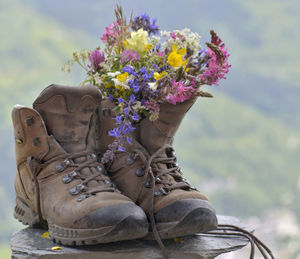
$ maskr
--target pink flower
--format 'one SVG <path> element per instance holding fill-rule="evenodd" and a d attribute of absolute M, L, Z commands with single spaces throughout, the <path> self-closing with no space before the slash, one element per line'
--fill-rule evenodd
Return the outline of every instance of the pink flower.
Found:
<path fill-rule="evenodd" d="M 171 38 L 176 39 L 176 33 L 174 32 L 170 32 L 170 36 Z"/>
<path fill-rule="evenodd" d="M 112 24 L 111 24 L 107 27 L 106 28 L 106 32 L 102 35 L 101 40 L 105 43 L 107 43 L 115 45 L 117 42 L 118 35 L 118 31 L 117 26 L 118 28 L 118 23 L 117 21 Z"/>
<path fill-rule="evenodd" d="M 196 95 L 196 90 L 194 87 L 190 86 L 188 86 L 181 81 L 183 80 L 181 80 L 177 82 L 174 80 L 173 79 L 170 93 L 167 95 L 166 100 L 166 101 L 173 104 L 174 105 L 176 105 L 176 103 L 181 103 L 191 98 Z"/>
<path fill-rule="evenodd" d="M 101 52 L 97 49 L 96 49 L 92 51 L 89 57 L 89 59 L 91 63 L 90 68 L 94 71 L 98 70 L 99 66 L 100 63 L 105 61 L 104 52 Z"/>
<path fill-rule="evenodd" d="M 130 61 L 139 61 L 140 57 L 140 55 L 137 51 L 136 53 L 134 50 L 127 49 L 129 50 L 124 50 L 122 54 L 121 53 L 121 57 L 120 62 L 124 64 L 125 63 L 129 62 Z"/>
<path fill-rule="evenodd" d="M 212 85 L 218 85 L 219 80 L 222 79 L 226 79 L 225 74 L 228 73 L 229 69 L 231 66 L 228 62 L 229 53 L 227 51 L 224 44 L 220 38 L 218 37 L 216 33 L 212 32 L 211 33 L 211 43 L 215 45 L 219 50 L 218 52 L 214 51 L 210 48 L 204 53 L 209 57 L 209 61 L 204 71 L 199 77 L 199 78 L 203 84 Z"/>

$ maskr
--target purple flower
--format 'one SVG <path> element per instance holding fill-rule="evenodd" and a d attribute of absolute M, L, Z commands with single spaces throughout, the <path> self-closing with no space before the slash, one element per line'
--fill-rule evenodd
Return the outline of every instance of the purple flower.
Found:
<path fill-rule="evenodd" d="M 127 49 L 129 50 L 124 50 L 121 55 L 120 62 L 124 64 L 124 63 L 128 63 L 130 61 L 139 61 L 140 57 L 140 55 L 137 51 L 136 53 L 134 50 Z"/>
<path fill-rule="evenodd" d="M 122 116 L 116 116 L 116 120 L 118 124 L 121 124 L 122 122 Z"/>
<path fill-rule="evenodd" d="M 133 86 L 134 92 L 138 92 L 140 89 L 139 85 L 138 84 L 134 84 Z"/>
<path fill-rule="evenodd" d="M 127 136 L 127 138 L 126 139 L 129 144 L 132 144 L 132 139 L 131 138 Z"/>
<path fill-rule="evenodd" d="M 133 116 L 131 116 L 131 117 L 133 121 L 139 121 L 140 119 L 140 117 L 135 111 Z"/>
<path fill-rule="evenodd" d="M 124 147 L 120 146 L 118 147 L 118 151 L 125 152 L 126 151 Z"/>
<path fill-rule="evenodd" d="M 124 66 L 126 67 L 123 67 L 122 71 L 125 72 L 129 73 L 128 74 L 136 76 L 137 74 L 133 68 L 129 66 Z"/>
<path fill-rule="evenodd" d="M 132 94 L 130 97 L 130 102 L 134 102 L 135 100 L 135 96 Z"/>
<path fill-rule="evenodd" d="M 120 96 L 118 99 L 119 104 L 120 103 L 124 103 L 124 101 Z"/>
<path fill-rule="evenodd" d="M 89 57 L 89 59 L 91 63 L 91 68 L 93 71 L 97 71 L 99 67 L 99 65 L 100 63 L 105 61 L 104 52 L 101 52 L 97 49 L 96 49 L 92 51 Z"/>
<path fill-rule="evenodd" d="M 143 14 L 134 18 L 132 24 L 132 28 L 134 31 L 138 31 L 141 28 L 149 33 L 149 35 L 154 34 L 158 34 L 159 29 L 157 25 L 156 24 L 156 19 L 153 19 L 151 24 L 150 17 L 146 14 L 147 13 Z"/>

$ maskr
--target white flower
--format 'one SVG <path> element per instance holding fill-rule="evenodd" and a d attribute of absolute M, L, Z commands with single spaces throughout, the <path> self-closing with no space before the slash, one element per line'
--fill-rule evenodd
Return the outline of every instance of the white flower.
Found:
<path fill-rule="evenodd" d="M 169 31 L 162 31 L 160 32 L 162 37 L 169 37 L 170 33 Z"/>
<path fill-rule="evenodd" d="M 137 113 L 139 110 L 144 108 L 144 107 L 141 103 L 140 101 L 137 101 L 132 107 Z"/>
<path fill-rule="evenodd" d="M 148 83 L 149 88 L 154 91 L 156 91 L 158 86 L 157 82 L 153 82 L 155 83 Z"/>
<path fill-rule="evenodd" d="M 116 76 L 121 74 L 121 72 L 117 71 L 115 72 L 109 72 L 106 74 L 110 77 L 116 77 Z"/>
<path fill-rule="evenodd" d="M 100 73 L 96 73 L 94 76 L 95 84 L 97 85 L 101 85 L 103 82 L 100 75 L 98 74 Z"/>
<path fill-rule="evenodd" d="M 119 86 L 123 88 L 128 90 L 129 89 L 131 88 L 126 84 L 126 80 L 125 82 L 122 82 L 115 78 L 112 78 L 113 83 L 114 81 L 115 86 Z"/>

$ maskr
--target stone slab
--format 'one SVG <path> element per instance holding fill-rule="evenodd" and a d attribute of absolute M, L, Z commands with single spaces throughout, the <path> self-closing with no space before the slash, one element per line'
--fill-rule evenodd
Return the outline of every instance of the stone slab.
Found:
<path fill-rule="evenodd" d="M 33 228 L 26 228 L 18 232 L 14 233 L 11 239 L 12 258 L 15 259 L 100 259 L 125 259 L 129 258 L 140 259 L 158 259 L 163 258 L 160 249 L 154 240 L 135 240 L 81 247 L 72 247 L 60 246 L 62 250 L 52 250 L 53 247 L 58 245 L 48 239 L 41 236 L 46 230 Z M 204 234 L 196 234 L 196 235 L 180 238 L 180 243 L 176 242 L 172 239 L 163 241 L 171 258 L 178 259 L 207 259 L 214 258 L 221 254 L 237 250 L 247 245 L 248 239 L 241 237 L 220 237 Z M 238 226 L 249 231 L 254 231 L 234 217 L 218 215 L 219 224 L 229 224 Z"/>

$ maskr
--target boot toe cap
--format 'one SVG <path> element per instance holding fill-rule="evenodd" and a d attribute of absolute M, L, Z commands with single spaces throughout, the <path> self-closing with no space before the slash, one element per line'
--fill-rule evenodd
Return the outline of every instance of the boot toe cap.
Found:
<path fill-rule="evenodd" d="M 148 221 L 146 216 L 143 210 L 139 207 L 133 203 L 121 203 L 115 205 L 104 207 L 89 213 L 80 219 L 76 221 L 76 225 L 81 228 L 92 229 L 107 229 L 107 232 L 103 236 L 102 240 L 109 240 L 106 242 L 111 242 L 123 240 L 127 240 L 139 238 L 144 237 L 148 232 Z"/>
<path fill-rule="evenodd" d="M 192 234 L 197 233 L 202 233 L 206 232 L 210 230 L 216 229 L 217 225 L 217 219 L 215 211 L 209 201 L 198 199 L 182 199 L 184 200 L 179 200 L 161 209 L 154 215 L 158 230 L 163 238 L 170 238 L 178 236 L 183 236 Z"/>

